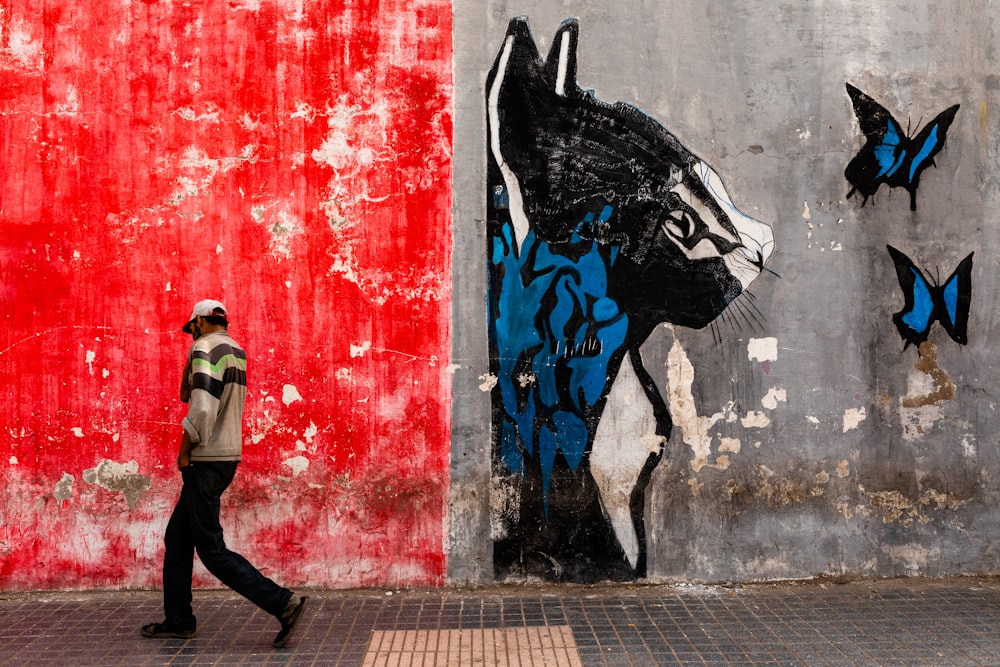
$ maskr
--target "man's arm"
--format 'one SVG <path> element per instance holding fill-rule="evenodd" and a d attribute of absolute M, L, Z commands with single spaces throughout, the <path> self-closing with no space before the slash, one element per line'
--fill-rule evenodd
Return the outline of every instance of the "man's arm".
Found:
<path fill-rule="evenodd" d="M 190 454 L 194 446 L 186 430 L 185 430 L 183 434 L 181 443 L 177 459 L 177 464 L 179 469 L 184 468 L 190 465 Z"/>
<path fill-rule="evenodd" d="M 190 399 L 192 389 L 191 382 L 191 359 L 189 355 L 182 374 L 182 378 L 180 390 L 180 399 L 183 403 L 187 403 Z"/>

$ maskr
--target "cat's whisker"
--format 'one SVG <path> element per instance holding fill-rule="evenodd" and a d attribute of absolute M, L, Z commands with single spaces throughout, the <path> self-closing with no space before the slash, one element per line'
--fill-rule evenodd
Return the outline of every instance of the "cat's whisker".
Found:
<path fill-rule="evenodd" d="M 743 321 L 751 330 L 756 331 L 758 328 L 754 326 L 753 320 L 745 305 L 737 300 L 734 303 L 737 315 L 739 315 Z"/>
<path fill-rule="evenodd" d="M 760 318 L 759 320 L 762 326 L 764 321 L 766 321 L 766 317 L 759 307 L 754 302 L 751 294 L 751 300 L 747 302 L 747 304 Z"/>
<path fill-rule="evenodd" d="M 764 324 L 767 318 L 757 305 L 752 301 L 756 298 L 751 291 L 743 291 L 731 304 L 734 316 L 738 316 L 755 333 L 761 333 L 764 329 Z M 743 295 L 747 295 L 747 299 L 742 299 Z"/>

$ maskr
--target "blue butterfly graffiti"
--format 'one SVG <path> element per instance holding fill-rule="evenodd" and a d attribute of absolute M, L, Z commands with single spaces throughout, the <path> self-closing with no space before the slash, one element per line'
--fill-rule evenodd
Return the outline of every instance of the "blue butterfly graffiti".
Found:
<path fill-rule="evenodd" d="M 967 328 L 971 299 L 971 276 L 973 252 L 967 256 L 943 284 L 931 283 L 906 255 L 891 246 L 886 246 L 894 262 L 899 283 L 905 298 L 904 309 L 893 315 L 893 320 L 901 336 L 905 342 L 904 349 L 911 344 L 918 346 L 927 339 L 933 322 L 939 322 L 953 340 L 962 345 L 967 344 Z"/>
<path fill-rule="evenodd" d="M 909 137 L 888 111 L 870 97 L 850 84 L 845 84 L 862 131 L 866 138 L 866 143 L 845 169 L 845 176 L 852 186 L 848 198 L 858 191 L 863 197 L 862 207 L 883 183 L 891 188 L 902 187 L 910 193 L 910 211 L 916 211 L 916 193 L 922 171 L 934 163 L 934 158 L 944 145 L 948 131 L 960 106 L 956 104 L 942 112 L 913 138 Z"/>

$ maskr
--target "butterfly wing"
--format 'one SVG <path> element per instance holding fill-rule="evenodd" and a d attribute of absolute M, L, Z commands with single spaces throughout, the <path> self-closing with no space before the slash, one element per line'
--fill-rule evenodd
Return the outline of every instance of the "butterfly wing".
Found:
<path fill-rule="evenodd" d="M 970 253 L 960 264 L 940 289 L 938 319 L 949 335 L 956 342 L 963 345 L 967 344 L 967 328 L 971 299 L 971 276 L 973 253 Z"/>
<path fill-rule="evenodd" d="M 922 129 L 912 142 L 914 152 L 907 175 L 908 181 L 915 186 L 919 180 L 919 176 L 923 169 L 932 164 L 934 156 L 941 150 L 946 139 L 947 132 L 955 117 L 960 105 L 955 105 L 942 112 L 930 123 Z"/>
<path fill-rule="evenodd" d="M 905 343 L 904 348 L 912 344 L 918 346 L 927 339 L 930 326 L 934 319 L 935 309 L 935 300 L 930 285 L 911 260 L 901 252 L 891 246 L 886 246 L 894 262 L 898 280 L 905 300 L 903 309 L 893 315 L 893 321 Z"/>
<path fill-rule="evenodd" d="M 869 96 L 851 85 L 846 84 L 861 129 L 866 138 L 866 143 L 850 162 L 845 170 L 845 176 L 852 186 L 848 198 L 856 191 L 860 192 L 866 199 L 875 193 L 880 185 L 899 173 L 905 162 L 907 140 L 899 125 L 888 111 Z"/>

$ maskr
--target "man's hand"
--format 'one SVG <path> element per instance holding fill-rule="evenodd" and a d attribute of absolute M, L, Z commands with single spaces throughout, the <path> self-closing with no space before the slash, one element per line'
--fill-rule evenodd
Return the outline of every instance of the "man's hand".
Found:
<path fill-rule="evenodd" d="M 194 446 L 186 430 L 185 430 L 182 437 L 182 440 L 177 458 L 178 469 L 182 469 L 190 465 L 190 453 Z"/>

